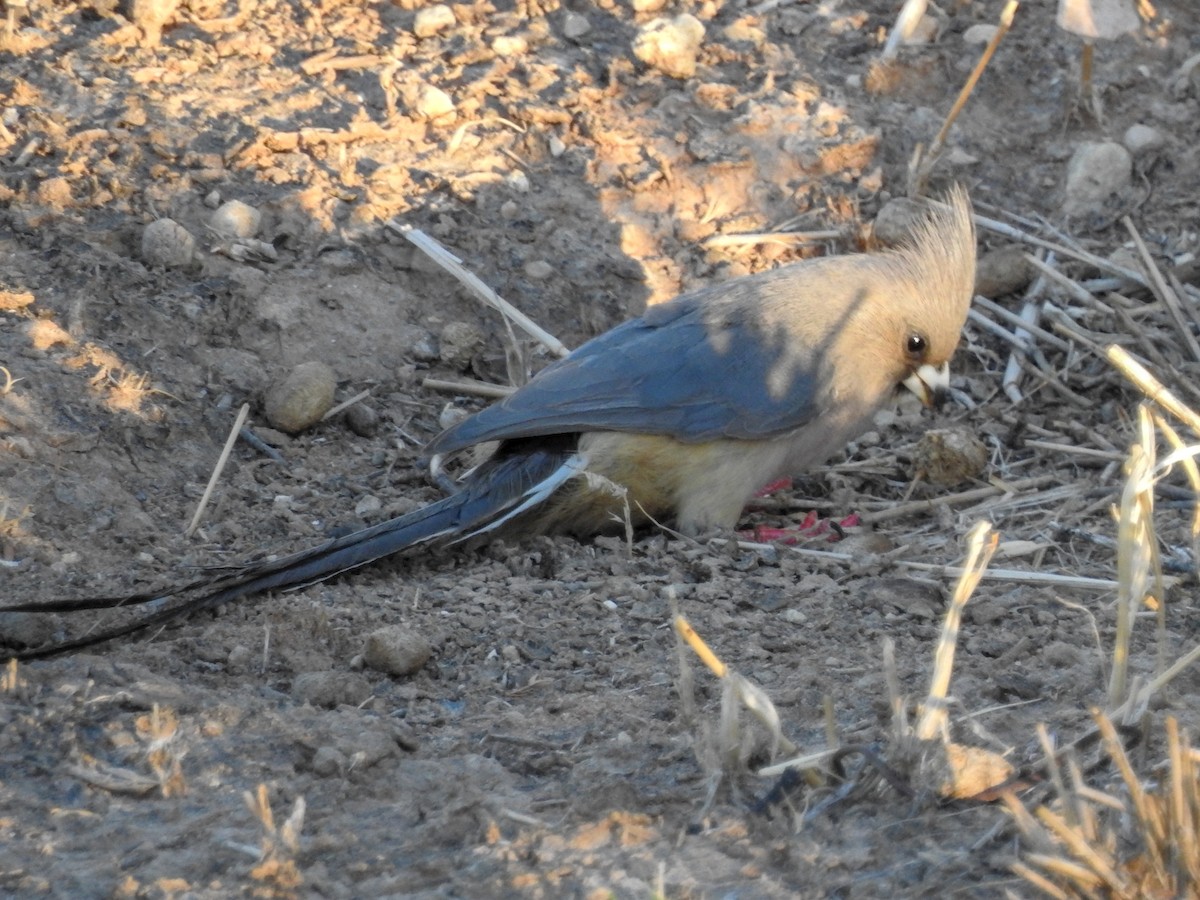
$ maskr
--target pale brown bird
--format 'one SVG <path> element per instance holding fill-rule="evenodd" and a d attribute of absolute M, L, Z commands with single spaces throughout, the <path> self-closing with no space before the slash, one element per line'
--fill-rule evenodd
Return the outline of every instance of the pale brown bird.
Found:
<path fill-rule="evenodd" d="M 756 487 L 818 464 L 863 430 L 901 384 L 929 403 L 949 384 L 948 364 L 959 340 L 974 288 L 975 244 L 969 201 L 957 188 L 915 228 L 910 244 L 880 253 L 808 260 L 702 289 L 661 305 L 589 341 L 502 401 L 442 432 L 427 449 L 436 458 L 487 442 L 498 442 L 492 455 L 466 475 L 461 491 L 420 510 L 272 562 L 251 564 L 221 579 L 195 582 L 164 594 L 3 607 L 5 611 L 64 611 L 147 603 L 152 611 L 137 622 L 67 643 L 21 651 L 17 656 L 42 656 L 105 640 L 252 593 L 309 584 L 419 544 L 446 545 L 499 533 L 566 533 L 583 536 L 614 528 L 628 511 L 635 520 L 672 521 L 688 535 L 732 527 Z"/>

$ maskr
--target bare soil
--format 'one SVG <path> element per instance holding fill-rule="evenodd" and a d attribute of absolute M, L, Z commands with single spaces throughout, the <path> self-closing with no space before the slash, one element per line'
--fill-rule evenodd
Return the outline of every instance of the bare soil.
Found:
<path fill-rule="evenodd" d="M 418 460 L 445 416 L 480 402 L 427 389 L 426 376 L 509 381 L 505 325 L 386 224 L 411 225 L 437 237 L 493 288 L 571 346 L 683 290 L 815 253 L 861 249 L 882 202 L 904 192 L 913 149 L 931 141 L 979 51 L 962 34 L 998 16 L 998 3 L 947 3 L 938 41 L 907 50 L 885 83 L 870 76 L 896 2 L 702 3 L 637 13 L 628 4 L 490 0 L 452 5 L 455 22 L 431 37 L 415 37 L 413 4 L 194 0 L 169 14 L 159 41 L 145 8 L 55 0 L 23 9 L 0 57 L 0 366 L 0 581 L 4 601 L 124 594 L 193 578 L 198 568 L 291 551 L 437 498 Z M 885 749 L 891 723 L 880 646 L 891 637 L 904 692 L 923 695 L 951 578 L 894 567 L 883 557 L 957 564 L 972 523 L 990 517 L 1015 556 L 996 565 L 1113 579 L 1116 552 L 1065 529 L 1109 537 L 1137 395 L 1084 345 L 1054 356 L 1062 380 L 1025 378 L 1020 404 L 998 389 L 1010 347 L 971 323 L 955 365 L 960 403 L 934 414 L 903 407 L 839 458 L 747 512 L 747 523 L 883 510 L 1000 480 L 1025 490 L 876 519 L 839 545 L 854 561 L 646 534 L 634 541 L 543 539 L 388 561 L 301 591 L 243 601 L 140 638 L 21 667 L 0 700 L 0 892 L 13 897 L 993 897 L 1034 892 L 1009 871 L 1020 847 L 1001 807 L 880 785 L 804 818 L 824 792 L 751 774 L 767 758 L 761 744 L 723 778 L 713 751 L 721 687 L 704 669 L 693 670 L 696 716 L 683 704 L 668 593 L 723 659 L 770 694 L 792 742 L 811 751 L 826 746 L 826 701 L 841 741 Z M 982 212 L 1044 219 L 1101 256 L 1129 240 L 1120 218 L 1129 214 L 1165 267 L 1200 250 L 1200 86 L 1171 77 L 1198 48 L 1200 11 L 1188 0 L 1162 1 L 1141 34 L 1096 47 L 1102 122 L 1075 110 L 1079 41 L 1055 28 L 1049 4 L 1026 3 L 954 130 L 931 187 L 964 181 Z M 1068 741 L 1089 727 L 1088 707 L 1103 703 L 1113 592 L 1027 585 L 988 580 L 967 609 L 952 686 L 960 739 L 1027 763 L 1037 758 L 1036 722 Z M 1165 143 L 1137 160 L 1134 184 L 1102 215 L 1066 222 L 1060 212 L 1066 160 L 1081 142 L 1115 138 L 1136 122 L 1154 126 Z M 367 389 L 375 425 L 334 418 L 293 437 L 269 429 L 260 415 L 262 391 L 295 364 L 315 358 L 335 368 L 340 400 Z M 988 472 L 955 488 L 912 483 L 914 442 L 933 424 L 966 426 L 988 447 Z M 687 10 L 707 29 L 694 77 L 676 79 L 636 61 L 630 48 L 641 23 Z M 208 225 L 215 204 L 232 198 L 256 207 L 276 259 L 238 259 Z M 240 442 L 197 533 L 183 535 L 240 404 L 249 402 L 255 431 L 278 450 L 282 463 Z M 399 678 L 363 666 L 363 642 L 378 628 L 399 625 L 433 652 L 417 673 Z M 163 216 L 181 223 L 198 242 L 192 263 L 165 269 L 142 258 L 143 228 Z M 784 228 L 841 232 L 814 245 L 705 246 L 709 237 Z M 35 644 L 81 628 L 62 617 L 7 616 L 6 639 Z M 1167 651 L 1190 647 L 1199 621 L 1190 586 L 1169 603 Z M 1187 672 L 1161 700 L 1165 710 L 1198 727 L 1197 675 Z M 1160 508 L 1165 545 L 1185 545 L 1191 504 L 1178 490 Z M 418 112 L 424 87 L 444 90 L 455 110 L 431 121 Z M 1162 349 L 1176 385 L 1196 380 L 1197 361 Z M 1139 636 L 1133 666 L 1143 675 L 1155 666 L 1155 644 Z M 263 785 L 276 831 L 245 802 Z M 1138 347 L 1115 319 L 1085 324 Z M 1029 438 L 1092 450 L 1092 456 L 1026 444 Z M 283 824 L 304 803 L 298 837 Z M 981 251 L 1007 243 L 983 231 Z M 548 356 L 526 346 L 534 370 Z"/>

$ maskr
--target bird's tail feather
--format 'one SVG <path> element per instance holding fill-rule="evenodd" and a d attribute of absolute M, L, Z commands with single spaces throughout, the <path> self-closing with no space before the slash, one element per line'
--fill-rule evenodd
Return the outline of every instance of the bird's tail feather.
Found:
<path fill-rule="evenodd" d="M 534 511 L 584 467 L 577 453 L 556 450 L 529 452 L 489 462 L 476 471 L 461 492 L 405 515 L 278 559 L 247 565 L 216 579 L 201 579 L 166 591 L 114 597 L 19 603 L 0 606 L 0 612 L 69 612 L 137 606 L 147 607 L 145 613 L 129 623 L 90 632 L 74 639 L 22 650 L 9 654 L 19 659 L 42 658 L 89 646 L 162 625 L 202 609 L 211 608 L 253 594 L 273 590 L 302 588 L 409 548 L 427 544 L 445 547 L 500 528 Z"/>

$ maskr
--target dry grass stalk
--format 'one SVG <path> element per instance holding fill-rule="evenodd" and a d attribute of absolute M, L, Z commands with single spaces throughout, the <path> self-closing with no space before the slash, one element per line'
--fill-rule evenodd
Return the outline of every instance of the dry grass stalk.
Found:
<path fill-rule="evenodd" d="M 1184 423 L 1196 433 L 1200 435 L 1200 416 L 1192 410 L 1138 362 L 1124 349 L 1114 344 L 1107 347 L 1104 352 L 1110 362 L 1151 400 Z"/>
<path fill-rule="evenodd" d="M 196 530 L 222 472 L 232 452 L 233 447 L 245 422 L 249 412 L 249 404 L 243 404 L 230 431 L 224 446 L 192 518 L 184 534 L 190 537 Z"/>
<path fill-rule="evenodd" d="M 1128 698 L 1128 657 L 1134 619 L 1149 593 L 1150 573 L 1155 560 L 1155 540 L 1153 520 L 1155 437 L 1149 408 L 1143 403 L 1139 408 L 1140 441 L 1131 446 L 1125 468 L 1125 481 L 1119 508 L 1117 557 L 1118 587 L 1117 618 L 1108 691 L 1109 709 L 1116 709 Z"/>
<path fill-rule="evenodd" d="M 1124 797 L 1079 790 L 1071 792 L 1056 785 L 1055 793 L 1064 815 L 1042 806 L 1032 815 L 1011 794 L 1004 799 L 1024 839 L 1032 849 L 1012 870 L 1050 896 L 1067 898 L 1120 897 L 1194 897 L 1200 894 L 1200 844 L 1196 843 L 1200 820 L 1200 779 L 1196 770 L 1196 752 L 1174 718 L 1167 719 L 1167 776 L 1148 787 L 1136 772 L 1110 718 L 1095 710 L 1094 716 L 1106 752 L 1120 776 Z M 1064 813 L 1072 805 L 1077 811 L 1074 822 Z"/>
<path fill-rule="evenodd" d="M 750 736 L 741 729 L 740 714 L 743 707 L 767 729 L 770 738 L 769 755 L 773 758 L 780 750 L 793 754 L 797 747 L 783 735 L 779 716 L 768 694 L 761 688 L 723 663 L 681 614 L 676 613 L 673 622 L 677 635 L 722 682 L 722 693 L 719 732 L 719 751 L 726 771 L 737 771 L 744 768 L 751 747 Z"/>
<path fill-rule="evenodd" d="M 843 239 L 846 234 L 839 230 L 830 229 L 802 232 L 778 231 L 715 235 L 704 240 L 702 245 L 707 249 L 720 249 L 762 244 L 776 244 L 790 247 L 799 245 Z"/>
<path fill-rule="evenodd" d="M 297 890 L 304 882 L 296 862 L 306 806 L 303 797 L 297 797 L 291 813 L 281 826 L 276 827 L 266 785 L 260 783 L 255 793 L 245 792 L 244 798 L 248 808 L 259 822 L 263 832 L 261 841 L 260 860 L 249 875 L 258 883 L 251 892 L 253 896 L 269 898 L 288 898 L 297 896 Z"/>
<path fill-rule="evenodd" d="M 1019 5 L 1018 0 L 1008 0 L 1000 16 L 999 25 L 964 84 L 927 153 L 920 156 L 909 169 L 913 174 L 910 181 L 909 195 L 914 197 L 922 195 L 929 176 L 941 153 L 950 129 L 961 112 L 1000 43 L 1010 28 Z"/>
<path fill-rule="evenodd" d="M 1150 280 L 1150 285 L 1156 297 L 1166 306 L 1177 329 L 1177 333 L 1183 338 L 1194 359 L 1200 362 L 1200 346 L 1192 333 L 1190 325 L 1181 306 L 1181 299 L 1167 283 L 1154 261 L 1139 233 L 1127 215 L 1122 221 L 1133 240 Z"/>
<path fill-rule="evenodd" d="M 556 356 L 565 357 L 570 351 L 564 344 L 495 292 L 473 273 L 466 269 L 461 260 L 434 238 L 419 230 L 394 222 L 388 222 L 388 227 L 401 235 L 454 277 L 482 302 L 501 313 L 506 324 L 514 323 Z M 515 344 L 515 338 L 510 334 L 510 340 Z"/>
<path fill-rule="evenodd" d="M 431 378 L 427 378 L 422 381 L 423 388 L 447 393 L 471 395 L 492 399 L 501 399 L 512 394 L 517 388 L 510 386 L 493 384 L 479 381 L 455 380 L 447 380 Z"/>
<path fill-rule="evenodd" d="M 181 796 L 187 792 L 181 764 L 185 751 L 178 739 L 178 717 L 173 710 L 154 704 L 150 714 L 141 716 L 135 721 L 138 737 L 146 744 L 146 759 L 156 778 L 163 797 Z"/>
<path fill-rule="evenodd" d="M 914 732 L 918 740 L 928 741 L 948 733 L 948 716 L 946 703 L 963 609 L 979 583 L 998 545 L 999 537 L 987 522 L 978 522 L 968 535 L 968 556 L 945 617 L 941 636 L 935 655 L 934 671 L 922 714 Z"/>
<path fill-rule="evenodd" d="M 369 397 L 371 393 L 370 390 L 363 390 L 351 397 L 337 404 L 330 409 L 321 417 L 321 421 L 326 421 L 338 415 L 345 410 L 357 403 Z"/>

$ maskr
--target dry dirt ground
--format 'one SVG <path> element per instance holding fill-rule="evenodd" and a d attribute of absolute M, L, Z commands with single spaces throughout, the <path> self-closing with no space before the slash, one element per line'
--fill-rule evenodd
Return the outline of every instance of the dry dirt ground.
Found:
<path fill-rule="evenodd" d="M 686 4 L 639 12 L 622 0 L 461 2 L 436 34 L 417 38 L 412 1 L 185 0 L 156 34 L 154 13 L 109 1 L 33 0 L 0 54 L 0 559 L 4 601 L 127 593 L 194 577 L 197 569 L 297 549 L 438 497 L 418 463 L 448 404 L 469 408 L 480 401 L 428 389 L 426 376 L 508 381 L 504 325 L 386 224 L 411 225 L 439 238 L 487 283 L 571 346 L 677 292 L 810 254 L 861 249 L 882 202 L 905 192 L 912 149 L 931 140 L 981 48 L 963 41 L 970 25 L 996 21 L 999 2 L 944 3 L 936 42 L 904 50 L 890 80 L 870 75 L 897 4 L 880 0 Z M 890 566 L 856 535 L 845 544 L 859 561 L 677 540 L 661 533 L 583 543 L 548 538 L 385 562 L 301 591 L 240 602 L 152 634 L 11 670 L 0 701 L 0 893 L 10 896 L 709 897 L 1027 896 L 1034 891 L 1009 871 L 1020 845 L 1002 807 L 882 786 L 815 810 L 828 791 L 754 776 L 764 751 L 720 778 L 714 745 L 720 687 L 703 668 L 682 688 L 667 591 L 720 655 L 772 696 L 790 739 L 807 751 L 826 747 L 826 702 L 841 742 L 886 748 L 890 720 L 880 646 L 892 638 L 903 692 L 923 695 L 951 578 Z M 868 539 L 902 559 L 953 565 L 973 522 L 989 517 L 1018 556 L 996 566 L 1113 579 L 1116 554 L 1086 536 L 1109 537 L 1137 396 L 1083 343 L 1048 348 L 1050 373 L 1024 379 L 1019 403 L 998 389 L 1009 346 L 971 323 L 955 365 L 959 403 L 934 415 L 904 407 L 838 458 L 747 514 L 766 523 L 807 511 L 868 513 Z M 1096 48 L 1102 122 L 1075 113 L 1078 40 L 1055 30 L 1049 3 L 1027 2 L 955 128 L 931 186 L 965 182 L 982 213 L 1023 215 L 1021 227 L 1107 256 L 1130 238 L 1120 219 L 1129 214 L 1165 269 L 1198 252 L 1200 87 L 1175 73 L 1199 48 L 1200 14 L 1190 0 L 1163 0 L 1140 34 Z M 955 734 L 1023 764 L 1037 758 L 1036 722 L 1066 742 L 1087 730 L 1089 707 L 1103 702 L 1113 591 L 1023 584 L 987 580 L 966 611 L 953 683 Z M 1156 128 L 1164 143 L 1136 159 L 1133 183 L 1100 214 L 1066 222 L 1060 210 L 1067 158 L 1081 142 L 1115 138 L 1136 122 Z M 271 431 L 260 416 L 262 390 L 292 365 L 316 358 L 335 368 L 340 400 L 366 389 L 376 422 L 331 419 L 294 437 Z M 913 444 L 927 425 L 963 425 L 984 440 L 990 465 L 974 484 L 912 487 Z M 675 78 L 636 60 L 630 46 L 643 22 L 690 11 L 706 28 L 694 76 Z M 233 198 L 257 208 L 274 259 L 245 257 L 207 226 L 215 204 Z M 184 532 L 241 403 L 281 461 L 239 442 L 198 532 Z M 397 625 L 433 652 L 414 675 L 390 676 L 362 664 L 367 635 Z M 142 257 L 143 228 L 169 216 L 197 238 L 192 261 L 166 268 Z M 1191 497 L 1174 476 L 1159 495 L 1164 547 L 1184 544 Z M 1191 646 L 1198 618 L 1187 583 L 1168 603 L 1166 653 Z M 6 617 L 6 639 L 34 643 L 85 627 L 64 617 Z M 706 244 L 713 236 L 784 229 L 840 232 L 818 244 Z M 1155 710 L 1199 727 L 1196 674 L 1185 673 Z M 887 518 L 899 504 L 984 486 L 994 478 L 1018 489 Z M 1143 347 L 1113 316 L 1071 305 L 1081 329 Z M 1178 388 L 1196 378 L 1197 363 L 1160 342 L 1160 374 Z M 1150 295 L 1129 290 L 1136 321 L 1153 323 Z M 1145 674 L 1158 651 L 1139 636 L 1133 666 Z M 1076 279 L 1102 274 L 1061 259 Z M 981 250 L 1009 242 L 981 231 Z"/>

